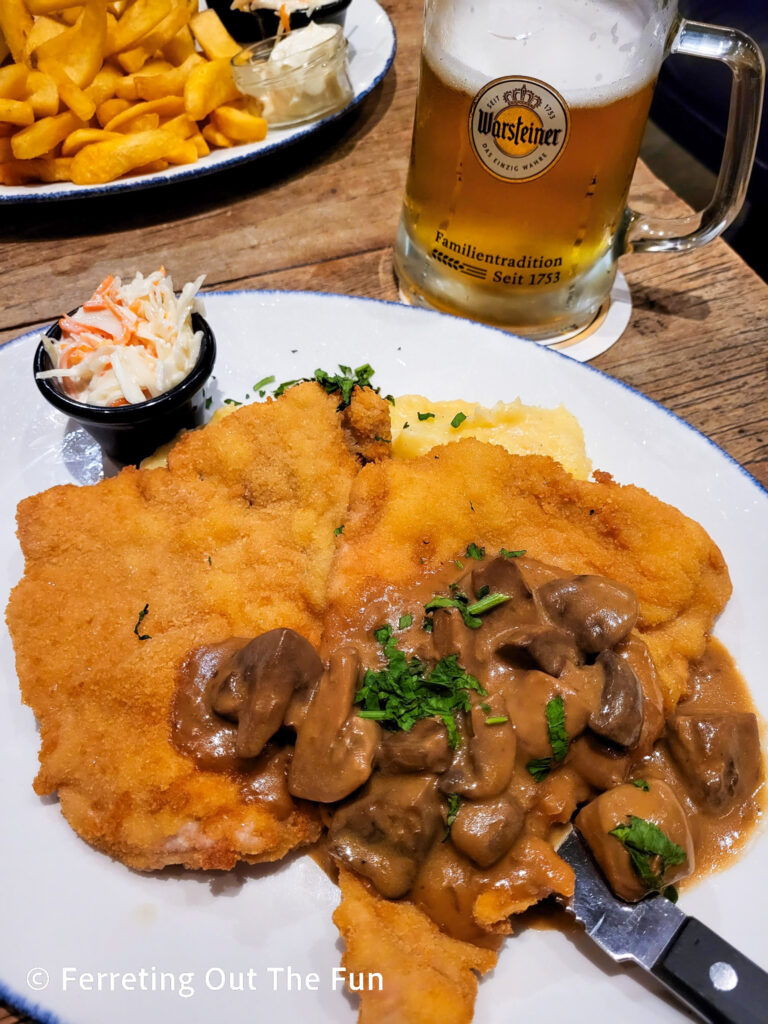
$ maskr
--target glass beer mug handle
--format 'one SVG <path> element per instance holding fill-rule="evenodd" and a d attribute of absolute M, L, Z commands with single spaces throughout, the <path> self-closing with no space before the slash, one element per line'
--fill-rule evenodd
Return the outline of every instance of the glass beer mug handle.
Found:
<path fill-rule="evenodd" d="M 630 210 L 625 252 L 682 252 L 701 246 L 721 234 L 735 218 L 744 200 L 751 171 L 757 142 L 765 74 L 763 58 L 755 42 L 747 35 L 737 30 L 683 20 L 669 51 L 721 60 L 730 67 L 733 77 L 728 124 L 722 161 L 713 197 L 706 208 L 685 218 L 673 220 L 651 217 Z"/>

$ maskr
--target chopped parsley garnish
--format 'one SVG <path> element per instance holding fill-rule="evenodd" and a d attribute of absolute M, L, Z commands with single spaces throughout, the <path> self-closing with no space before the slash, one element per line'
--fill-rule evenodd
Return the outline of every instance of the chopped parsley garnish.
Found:
<path fill-rule="evenodd" d="M 230 398 L 224 398 L 224 404 L 236 406 L 241 406 L 243 403 L 234 399 Z"/>
<path fill-rule="evenodd" d="M 486 703 L 480 703 L 479 706 L 481 710 L 488 714 L 490 713 L 491 709 L 490 705 Z"/>
<path fill-rule="evenodd" d="M 390 404 L 395 407 L 395 399 L 391 394 L 387 394 L 389 395 L 384 396 L 385 400 Z"/>
<path fill-rule="evenodd" d="M 208 556 L 207 559 L 209 566 L 212 566 L 212 561 L 211 556 Z"/>
<path fill-rule="evenodd" d="M 429 633 L 433 633 L 433 623 L 431 619 L 426 618 L 422 624 L 422 628 L 425 632 Z"/>
<path fill-rule="evenodd" d="M 485 547 L 481 547 L 473 542 L 468 545 L 465 553 L 466 557 L 476 560 L 481 560 L 485 557 L 486 551 Z"/>
<path fill-rule="evenodd" d="M 205 398 L 205 409 L 208 410 L 211 406 L 213 400 L 210 396 Z"/>
<path fill-rule="evenodd" d="M 276 378 L 272 375 L 263 378 L 255 384 L 253 386 L 253 391 L 258 392 L 265 388 L 266 386 L 275 382 Z"/>
<path fill-rule="evenodd" d="M 449 837 L 452 826 L 456 819 L 459 809 L 461 801 L 459 794 L 452 793 L 447 795 L 448 811 L 446 818 L 446 826 L 445 835 L 443 841 L 444 843 Z"/>
<path fill-rule="evenodd" d="M 139 628 L 143 620 L 148 613 L 149 606 L 148 602 L 139 613 L 137 621 L 134 627 L 133 631 L 140 641 L 142 641 L 153 638 L 148 634 L 139 634 Z"/>
<path fill-rule="evenodd" d="M 459 559 L 455 559 L 457 560 L 454 560 L 454 563 L 459 570 L 463 569 L 463 564 Z"/>
<path fill-rule="evenodd" d="M 502 546 L 499 553 L 501 557 L 508 559 L 520 557 L 524 556 L 527 552 L 526 549 L 516 550 L 509 551 Z"/>
<path fill-rule="evenodd" d="M 466 414 L 460 411 L 455 415 L 450 424 L 452 428 L 457 429 L 467 418 Z"/>
<path fill-rule="evenodd" d="M 649 784 L 646 780 L 642 779 L 632 779 L 632 785 L 641 790 L 647 792 L 650 790 Z"/>
<path fill-rule="evenodd" d="M 435 418 L 435 414 L 431 412 L 421 413 L 423 412 L 417 412 L 417 416 L 419 421 L 424 421 Z"/>
<path fill-rule="evenodd" d="M 563 698 L 559 694 L 547 702 L 545 711 L 550 745 L 552 750 L 552 757 L 537 758 L 529 761 L 526 767 L 537 783 L 541 781 L 549 774 L 553 764 L 563 761 L 568 751 L 569 741 L 565 726 L 565 712 Z"/>
<path fill-rule="evenodd" d="M 403 630 L 408 628 L 412 625 L 413 621 L 413 616 L 411 613 L 407 613 L 400 617 L 398 623 L 398 629 Z"/>
<path fill-rule="evenodd" d="M 378 442 L 382 442 L 387 444 L 391 444 L 391 440 L 389 439 L 384 438 L 379 435 L 375 435 L 374 440 Z"/>
<path fill-rule="evenodd" d="M 486 717 L 485 722 L 486 725 L 491 726 L 508 722 L 508 716 L 504 715 L 505 716 L 498 716 Z"/>
<path fill-rule="evenodd" d="M 486 585 L 481 586 L 477 592 L 477 599 L 479 600 L 483 598 L 490 593 L 490 586 Z"/>
<path fill-rule="evenodd" d="M 370 381 L 375 372 L 369 364 L 365 364 L 355 369 L 339 363 L 340 374 L 333 375 L 321 369 L 317 369 L 312 377 L 282 382 L 274 392 L 275 397 L 279 397 L 288 389 L 300 383 L 311 381 L 315 381 L 321 385 L 328 394 L 339 392 L 342 398 L 337 409 L 341 410 L 350 404 L 352 392 L 355 387 L 371 387 Z M 379 393 L 379 388 L 373 388 L 374 392 Z"/>
<path fill-rule="evenodd" d="M 470 614 L 475 616 L 480 615 L 504 603 L 510 599 L 509 595 L 498 593 L 489 594 L 488 593 L 479 600 L 468 606 L 467 610 Z"/>
<path fill-rule="evenodd" d="M 409 428 L 411 426 L 407 420 L 406 422 L 404 422 L 402 429 L 404 430 Z"/>
<path fill-rule="evenodd" d="M 439 717 L 446 726 L 450 744 L 453 748 L 459 747 L 461 740 L 455 717 L 456 712 L 470 710 L 470 691 L 486 696 L 486 692 L 477 680 L 461 667 L 456 654 L 441 658 L 429 672 L 421 660 L 414 656 L 409 659 L 399 648 L 391 626 L 386 625 L 374 631 L 375 638 L 382 646 L 388 665 L 380 671 L 366 670 L 361 686 L 355 695 L 354 702 L 364 706 L 358 713 L 361 718 L 376 720 L 387 728 L 409 731 L 418 720 L 431 717 Z"/>
<path fill-rule="evenodd" d="M 509 595 L 498 593 L 491 594 L 487 593 L 478 601 L 470 603 L 468 596 L 459 589 L 458 584 L 449 584 L 453 597 L 448 597 L 437 595 L 424 607 L 427 614 L 441 608 L 454 608 L 460 611 L 465 625 L 472 629 L 479 629 L 483 621 L 478 617 L 510 599 Z"/>
<path fill-rule="evenodd" d="M 686 858 L 686 851 L 674 842 L 654 823 L 630 814 L 628 824 L 620 824 L 608 832 L 626 847 L 633 869 L 647 888 L 656 891 L 663 891 L 663 877 L 669 867 L 683 863 Z M 677 894 L 673 887 L 666 887 L 662 893 L 675 903 Z"/>
<path fill-rule="evenodd" d="M 334 536 L 339 536 L 343 533 L 345 525 L 346 524 L 341 524 L 341 525 L 335 528 L 333 532 L 334 532 Z"/>

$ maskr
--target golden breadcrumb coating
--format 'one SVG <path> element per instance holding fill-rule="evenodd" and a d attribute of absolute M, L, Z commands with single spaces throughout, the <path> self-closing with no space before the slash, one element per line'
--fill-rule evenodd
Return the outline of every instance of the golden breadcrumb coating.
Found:
<path fill-rule="evenodd" d="M 396 460 L 364 467 L 354 483 L 345 529 L 330 588 L 331 605 L 324 630 L 339 638 L 359 627 L 361 613 L 372 596 L 385 592 L 407 595 L 413 584 L 463 552 L 470 541 L 485 547 L 494 556 L 502 546 L 509 550 L 526 549 L 529 556 L 571 572 L 600 574 L 634 588 L 641 608 L 637 629 L 653 655 L 668 708 L 672 708 L 686 690 L 689 664 L 703 654 L 706 636 L 732 591 L 728 572 L 720 550 L 700 525 L 635 485 L 620 486 L 606 473 L 596 472 L 594 481 L 577 481 L 547 456 L 514 456 L 501 447 L 466 438 L 409 461 Z"/>
<path fill-rule="evenodd" d="M 332 916 L 347 946 L 341 962 L 348 974 L 363 975 L 364 988 L 360 993 L 359 1024 L 468 1024 L 472 1019 L 479 974 L 484 974 L 496 965 L 497 952 L 446 936 L 421 910 L 410 903 L 390 901 L 378 896 L 370 886 L 353 873 L 342 869 L 338 878 L 343 900 Z M 381 991 L 376 982 L 368 983 L 369 972 L 381 974 Z M 356 988 L 362 979 L 356 978 Z"/>
<path fill-rule="evenodd" d="M 18 510 L 18 534 L 26 560 L 25 575 L 12 594 L 7 613 L 23 698 L 39 719 L 42 744 L 35 790 L 42 795 L 58 790 L 63 814 L 83 839 L 137 869 L 152 869 L 178 863 L 193 868 L 229 868 L 238 860 L 271 860 L 317 838 L 321 829 L 314 809 L 298 801 L 276 808 L 245 801 L 241 787 L 227 774 L 200 770 L 170 744 L 169 716 L 178 668 L 190 649 L 236 636 L 251 636 L 286 625 L 318 644 L 330 564 L 359 461 L 348 448 L 335 396 L 328 396 L 314 383 L 291 388 L 280 400 L 246 406 L 217 423 L 185 435 L 170 453 L 167 469 L 129 469 L 92 487 L 59 486 L 22 501 Z M 141 641 L 133 629 L 144 606 L 149 608 L 137 631 L 152 638 Z"/>

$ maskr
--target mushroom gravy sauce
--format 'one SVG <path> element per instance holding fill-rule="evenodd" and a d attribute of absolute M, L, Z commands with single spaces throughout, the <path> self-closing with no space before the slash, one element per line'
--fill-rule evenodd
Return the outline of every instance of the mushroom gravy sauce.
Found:
<path fill-rule="evenodd" d="M 704 657 L 691 669 L 689 697 L 666 717 L 655 667 L 637 627 L 637 596 L 626 586 L 599 576 L 576 576 L 527 557 L 473 557 L 461 556 L 402 595 L 390 589 L 363 596 L 356 621 L 329 620 L 321 653 L 290 629 L 273 630 L 253 639 L 236 638 L 191 652 L 181 669 L 170 723 L 174 745 L 204 769 L 224 771 L 237 778 L 248 797 L 268 804 L 280 817 L 289 815 L 296 799 L 319 803 L 328 831 L 322 854 L 366 877 L 382 896 L 394 899 L 408 896 L 447 932 L 456 937 L 494 947 L 510 919 L 552 894 L 568 897 L 573 887 L 571 869 L 554 853 L 557 842 L 573 818 L 617 894 L 630 901 L 726 863 L 742 846 L 759 817 L 763 772 L 758 725 L 746 687 L 724 647 L 710 639 Z"/>

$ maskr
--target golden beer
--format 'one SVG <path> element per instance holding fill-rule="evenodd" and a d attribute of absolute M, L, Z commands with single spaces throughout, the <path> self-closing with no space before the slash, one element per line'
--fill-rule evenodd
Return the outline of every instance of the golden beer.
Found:
<path fill-rule="evenodd" d="M 410 281 L 406 262 L 397 264 L 403 290 L 419 290 L 430 305 L 455 314 L 471 313 L 486 322 L 507 327 L 510 295 L 516 311 L 515 329 L 526 335 L 555 334 L 582 326 L 595 314 L 591 286 L 582 303 L 572 298 L 564 317 L 559 297 L 583 282 L 605 289 L 605 277 L 613 278 L 613 246 L 624 215 L 626 200 L 653 91 L 653 81 L 602 106 L 569 107 L 569 137 L 556 164 L 531 180 L 512 181 L 496 176 L 476 157 L 467 125 L 473 96 L 441 78 L 426 57 L 422 57 L 420 88 L 401 228 L 410 246 L 427 253 L 436 270 L 417 281 Z M 529 129 L 532 141 L 516 139 L 518 152 L 532 153 L 543 130 L 534 125 Z M 525 118 L 525 102 L 510 107 L 517 116 L 509 124 Z"/>
<path fill-rule="evenodd" d="M 394 260 L 402 294 L 411 302 L 478 319 L 537 340 L 559 338 L 588 326 L 610 293 L 629 222 L 626 200 L 656 80 L 676 11 L 668 0 L 580 0 L 513 0 L 426 0 L 425 32 L 410 165 Z"/>

